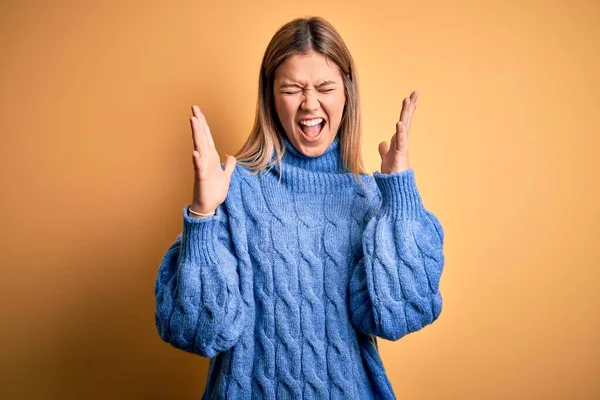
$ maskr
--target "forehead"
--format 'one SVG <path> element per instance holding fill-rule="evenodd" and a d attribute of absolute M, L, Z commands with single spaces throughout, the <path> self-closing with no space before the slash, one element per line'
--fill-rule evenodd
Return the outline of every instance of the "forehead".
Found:
<path fill-rule="evenodd" d="M 313 51 L 307 54 L 295 54 L 285 59 L 283 63 L 279 66 L 275 72 L 275 80 L 280 82 L 287 81 L 291 81 L 303 83 L 317 83 L 317 81 L 330 80 L 341 82 L 341 74 L 336 64 L 322 55 Z"/>

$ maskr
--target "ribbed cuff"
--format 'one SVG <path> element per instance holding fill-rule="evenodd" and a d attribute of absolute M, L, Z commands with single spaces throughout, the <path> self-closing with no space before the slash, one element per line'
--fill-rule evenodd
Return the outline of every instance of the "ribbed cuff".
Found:
<path fill-rule="evenodd" d="M 222 214 L 221 206 L 218 207 L 214 216 L 199 219 L 193 218 L 188 215 L 188 205 L 183 210 L 182 250 L 185 255 L 195 260 L 208 257 L 213 262 L 217 260 L 214 244 L 218 237 L 218 231 L 221 220 Z"/>
<path fill-rule="evenodd" d="M 402 218 L 417 218 L 421 213 L 423 205 L 422 200 L 416 185 L 414 169 L 411 168 L 407 170 L 399 173 L 385 174 L 375 171 L 373 176 L 381 192 L 382 200 L 381 210 L 384 214 Z"/>

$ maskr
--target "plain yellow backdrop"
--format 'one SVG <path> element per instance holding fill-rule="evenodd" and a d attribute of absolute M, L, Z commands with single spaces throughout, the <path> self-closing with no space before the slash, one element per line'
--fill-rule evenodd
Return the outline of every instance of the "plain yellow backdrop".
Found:
<path fill-rule="evenodd" d="M 444 309 L 436 322 L 395 342 L 380 340 L 380 351 L 397 396 L 402 399 L 600 399 L 599 227 L 600 67 L 600 4 L 596 1 L 341 1 L 263 2 L 155 1 L 0 1 L 0 201 L 1 399 L 189 399 L 201 397 L 209 362 L 161 342 L 154 326 L 154 281 L 160 259 L 182 227 L 181 208 L 191 200 L 192 178 L 190 106 L 197 103 L 206 115 L 222 157 L 238 150 L 250 130 L 255 109 L 259 66 L 265 46 L 280 25 L 298 16 L 319 15 L 331 21 L 343 36 L 358 65 L 364 122 L 364 157 L 369 172 L 379 170 L 378 142 L 391 138 L 403 98 L 416 89 L 421 93 L 409 138 L 411 161 L 425 206 L 437 215 L 445 228 L 445 267 L 441 282 Z"/>

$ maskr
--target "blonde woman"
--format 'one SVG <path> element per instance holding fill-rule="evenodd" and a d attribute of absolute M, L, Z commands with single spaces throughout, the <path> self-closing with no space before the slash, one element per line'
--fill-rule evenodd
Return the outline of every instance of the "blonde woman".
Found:
<path fill-rule="evenodd" d="M 192 202 L 182 210 L 183 229 L 162 259 L 155 284 L 157 329 L 162 339 L 177 348 L 211 359 L 204 399 L 395 399 L 378 351 L 376 336 L 394 341 L 435 321 L 441 313 L 442 301 L 439 284 L 444 263 L 442 226 L 436 217 L 424 207 L 408 157 L 408 135 L 418 96 L 415 91 L 403 101 L 401 115 L 389 144 L 380 143 L 381 171 L 370 175 L 364 172 L 361 157 L 361 128 L 358 84 L 353 59 L 339 34 L 325 19 L 313 17 L 296 19 L 282 26 L 274 35 L 265 52 L 260 69 L 258 101 L 254 126 L 241 150 L 221 164 L 206 120 L 198 107 L 192 106 L 193 158 L 195 177 Z"/>

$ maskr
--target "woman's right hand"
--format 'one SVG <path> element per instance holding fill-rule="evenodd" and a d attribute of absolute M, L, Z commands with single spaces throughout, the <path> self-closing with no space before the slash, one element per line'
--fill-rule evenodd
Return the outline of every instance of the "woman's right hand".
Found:
<path fill-rule="evenodd" d="M 228 192 L 232 173 L 235 167 L 237 161 L 234 156 L 228 156 L 225 162 L 225 170 L 221 168 L 220 157 L 216 149 L 212 136 L 205 118 L 197 105 L 192 106 L 193 115 L 190 119 L 194 146 L 193 156 L 194 172 L 194 180 L 193 199 L 190 207 L 192 211 L 204 214 L 209 214 L 214 213 L 218 206 L 224 202 Z M 192 213 L 190 217 L 196 217 Z"/>

